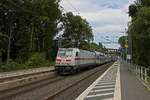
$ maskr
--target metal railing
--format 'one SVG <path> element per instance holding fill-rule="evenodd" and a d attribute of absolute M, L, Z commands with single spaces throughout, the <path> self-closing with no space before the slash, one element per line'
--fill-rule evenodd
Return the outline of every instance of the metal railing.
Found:
<path fill-rule="evenodd" d="M 142 66 L 136 65 L 125 61 L 121 61 L 128 67 L 129 71 L 130 71 L 136 75 L 149 89 L 150 87 L 150 69 Z"/>

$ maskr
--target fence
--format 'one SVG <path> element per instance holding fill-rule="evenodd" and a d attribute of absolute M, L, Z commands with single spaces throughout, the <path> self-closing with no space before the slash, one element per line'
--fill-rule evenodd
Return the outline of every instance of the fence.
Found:
<path fill-rule="evenodd" d="M 129 71 L 130 71 L 136 75 L 149 89 L 150 87 L 150 69 L 145 67 L 141 66 L 126 62 L 127 61 L 122 61 L 122 63 L 126 65 L 128 67 Z"/>

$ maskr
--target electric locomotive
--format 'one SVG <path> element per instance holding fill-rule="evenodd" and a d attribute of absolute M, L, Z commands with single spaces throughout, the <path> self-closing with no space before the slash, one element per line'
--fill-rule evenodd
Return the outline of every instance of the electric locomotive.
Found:
<path fill-rule="evenodd" d="M 83 69 L 86 69 L 90 67 L 94 67 L 94 66 L 102 64 L 108 62 L 110 57 L 108 57 L 104 54 L 99 52 L 93 52 L 85 50 L 83 50 L 76 48 L 59 48 L 56 59 L 55 69 L 58 73 L 63 74 L 69 74 L 74 73 Z"/>

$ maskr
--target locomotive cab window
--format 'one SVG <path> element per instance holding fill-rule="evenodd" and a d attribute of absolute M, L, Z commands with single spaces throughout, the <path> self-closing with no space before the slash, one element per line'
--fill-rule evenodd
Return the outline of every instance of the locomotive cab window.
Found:
<path fill-rule="evenodd" d="M 68 56 L 66 57 L 71 56 L 72 56 L 72 50 L 62 50 L 58 51 L 58 56 L 62 57 L 63 56 Z"/>
<path fill-rule="evenodd" d="M 70 50 L 66 51 L 66 56 L 72 56 L 72 52 L 73 51 Z"/>

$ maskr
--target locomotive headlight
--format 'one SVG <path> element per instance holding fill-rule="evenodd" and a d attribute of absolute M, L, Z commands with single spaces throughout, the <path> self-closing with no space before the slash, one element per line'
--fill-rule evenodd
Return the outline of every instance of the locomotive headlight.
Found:
<path fill-rule="evenodd" d="M 65 61 L 70 62 L 71 62 L 71 59 L 68 59 Z"/>
<path fill-rule="evenodd" d="M 60 59 L 56 59 L 57 62 L 60 62 L 62 60 Z"/>
<path fill-rule="evenodd" d="M 62 59 L 56 59 L 56 64 L 60 64 L 61 60 Z"/>

